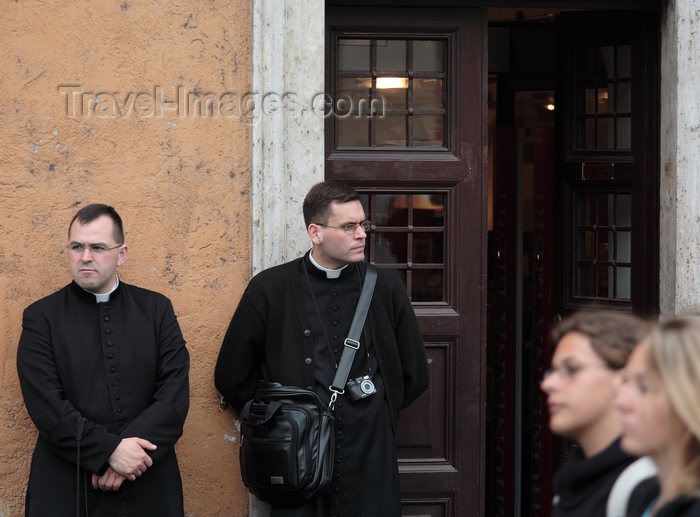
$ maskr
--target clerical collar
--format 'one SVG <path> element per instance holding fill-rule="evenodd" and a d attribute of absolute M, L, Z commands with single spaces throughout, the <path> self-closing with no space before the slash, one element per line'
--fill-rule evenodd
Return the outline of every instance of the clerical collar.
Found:
<path fill-rule="evenodd" d="M 119 279 L 117 275 L 113 288 L 109 292 L 105 293 L 93 293 L 84 289 L 87 292 L 94 295 L 96 299 L 96 303 L 101 303 L 108 302 L 112 293 L 116 290 L 119 284 Z"/>
<path fill-rule="evenodd" d="M 312 254 L 313 248 L 309 253 L 309 258 L 312 264 L 318 269 L 325 272 L 328 279 L 336 279 L 340 277 L 342 270 L 348 266 L 348 264 L 338 269 L 329 269 L 322 266 L 315 261 Z"/>

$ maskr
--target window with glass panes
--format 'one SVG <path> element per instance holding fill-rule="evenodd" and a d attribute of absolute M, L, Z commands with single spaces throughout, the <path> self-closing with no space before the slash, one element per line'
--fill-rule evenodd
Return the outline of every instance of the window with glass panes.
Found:
<path fill-rule="evenodd" d="M 397 192 L 393 193 L 361 193 L 361 200 L 368 216 L 376 226 L 376 230 L 370 233 L 368 239 L 370 261 L 382 268 L 393 269 L 403 280 L 413 303 L 447 301 L 445 266 L 446 255 L 445 228 L 447 201 L 447 193 Z"/>
<path fill-rule="evenodd" d="M 569 151 L 575 165 L 571 168 L 572 248 L 572 268 L 568 293 L 580 302 L 631 304 L 633 268 L 632 260 L 633 200 L 631 181 L 634 174 L 633 131 L 633 46 L 621 39 L 621 44 L 583 44 L 575 49 L 572 55 L 572 121 L 573 133 Z"/>
<path fill-rule="evenodd" d="M 631 242 L 632 218 L 631 195 L 626 193 L 594 192 L 579 192 L 576 196 L 577 211 L 576 216 L 576 296 L 629 300 L 631 291 Z"/>
<path fill-rule="evenodd" d="M 631 45 L 626 45 L 588 46 L 579 48 L 577 58 L 577 93 L 578 117 L 576 147 L 580 150 L 627 151 L 631 149 L 632 88 L 631 67 Z"/>
<path fill-rule="evenodd" d="M 447 117 L 447 75 L 446 71 L 447 41 L 440 39 L 372 39 L 338 38 L 337 43 L 335 85 L 333 108 L 337 121 L 335 145 L 336 149 L 388 148 L 441 149 L 448 146 Z"/>

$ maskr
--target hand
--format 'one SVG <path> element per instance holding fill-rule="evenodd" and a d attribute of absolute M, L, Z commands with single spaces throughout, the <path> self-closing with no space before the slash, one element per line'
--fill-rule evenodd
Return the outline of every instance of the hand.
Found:
<path fill-rule="evenodd" d="M 94 489 L 98 489 L 105 491 L 117 491 L 119 489 L 126 478 L 114 470 L 109 466 L 102 476 L 92 473 L 92 486 Z"/>
<path fill-rule="evenodd" d="M 108 460 L 109 466 L 113 468 L 117 473 L 132 481 L 143 474 L 153 463 L 151 457 L 147 454 L 146 450 L 154 450 L 158 447 L 150 441 L 136 437 L 123 438 Z"/>

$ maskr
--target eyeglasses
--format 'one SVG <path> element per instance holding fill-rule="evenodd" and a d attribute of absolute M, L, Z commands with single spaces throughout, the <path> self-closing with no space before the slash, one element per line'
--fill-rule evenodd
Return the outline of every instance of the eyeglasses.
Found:
<path fill-rule="evenodd" d="M 359 227 L 361 227 L 365 233 L 372 231 L 377 227 L 369 220 L 365 220 L 359 223 L 349 223 L 343 226 L 334 226 L 318 223 L 314 223 L 320 226 L 330 228 L 340 229 L 344 231 L 348 235 L 354 235 Z"/>
<path fill-rule="evenodd" d="M 543 375 L 543 380 L 548 378 L 555 373 L 563 380 L 567 380 L 573 377 L 581 371 L 588 368 L 601 368 L 610 369 L 606 364 L 587 364 L 579 365 L 566 363 L 558 367 L 552 367 L 546 370 Z"/>
<path fill-rule="evenodd" d="M 124 244 L 119 244 L 115 246 L 111 247 L 107 247 L 102 244 L 87 244 L 76 242 L 72 242 L 67 245 L 67 250 L 71 253 L 77 255 L 82 255 L 87 247 L 92 255 L 100 255 L 112 250 L 120 247 Z"/>

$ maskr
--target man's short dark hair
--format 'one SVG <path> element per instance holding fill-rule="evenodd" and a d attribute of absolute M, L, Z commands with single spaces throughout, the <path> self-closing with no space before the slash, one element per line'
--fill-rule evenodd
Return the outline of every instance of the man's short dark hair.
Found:
<path fill-rule="evenodd" d="M 69 239 L 72 225 L 77 219 L 80 224 L 87 224 L 104 215 L 110 217 L 113 222 L 113 238 L 117 244 L 124 244 L 124 234 L 122 220 L 114 208 L 104 204 L 89 204 L 79 210 L 72 219 L 69 225 L 68 231 Z"/>
<path fill-rule="evenodd" d="M 303 212 L 305 223 L 307 227 L 312 223 L 326 224 L 332 212 L 331 205 L 332 202 L 344 203 L 359 200 L 359 195 L 354 189 L 343 183 L 335 181 L 324 181 L 315 185 L 310 189 L 305 198 L 303 204 Z"/>

